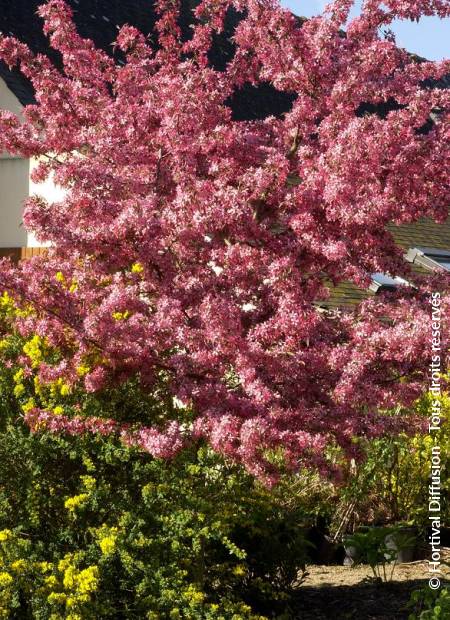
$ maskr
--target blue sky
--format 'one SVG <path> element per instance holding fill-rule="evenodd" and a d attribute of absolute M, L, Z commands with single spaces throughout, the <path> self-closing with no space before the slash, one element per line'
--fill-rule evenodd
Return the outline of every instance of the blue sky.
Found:
<path fill-rule="evenodd" d="M 412 52 L 431 60 L 440 60 L 444 58 L 450 58 L 450 19 L 443 20 L 432 17 L 422 18 L 419 23 L 407 21 L 397 21 L 393 24 L 392 29 L 396 35 L 398 45 L 407 49 Z M 288 7 L 296 14 L 308 17 L 320 13 L 323 9 L 327 2 L 324 0 L 282 0 L 282 5 Z M 351 15 L 356 15 L 361 5 L 361 0 L 356 0 L 354 9 Z"/>

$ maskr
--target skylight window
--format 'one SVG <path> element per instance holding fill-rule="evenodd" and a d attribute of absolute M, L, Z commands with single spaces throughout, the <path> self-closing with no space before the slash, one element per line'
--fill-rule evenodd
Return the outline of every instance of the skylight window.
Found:
<path fill-rule="evenodd" d="M 396 290 L 399 286 L 404 285 L 402 286 L 409 285 L 407 281 L 402 278 L 398 277 L 392 277 L 388 275 L 381 273 L 373 273 L 372 276 L 372 282 L 369 288 L 372 292 L 377 293 L 383 291 L 392 291 Z"/>
<path fill-rule="evenodd" d="M 412 263 L 417 264 L 434 271 L 440 268 L 450 271 L 450 250 L 446 250 L 431 248 L 422 247 L 418 248 L 411 248 L 405 256 L 406 260 Z"/>

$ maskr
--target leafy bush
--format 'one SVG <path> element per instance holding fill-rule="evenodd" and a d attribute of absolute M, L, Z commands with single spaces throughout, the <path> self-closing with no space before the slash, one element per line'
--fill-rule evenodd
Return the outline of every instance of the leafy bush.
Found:
<path fill-rule="evenodd" d="M 425 434 L 418 434 L 414 436 L 402 435 L 362 441 L 358 444 L 362 453 L 362 459 L 348 468 L 345 483 L 336 488 L 332 501 L 337 502 L 333 526 L 337 529 L 346 510 L 348 517 L 347 528 L 353 531 L 362 524 L 372 524 L 383 525 L 401 522 L 418 526 L 423 532 L 429 524 L 427 501 L 432 447 L 436 437 L 441 449 L 441 476 L 442 486 L 441 517 L 443 523 L 450 523 L 450 503 L 447 498 L 450 487 L 450 395 L 444 390 L 440 397 L 442 416 L 441 430 L 436 432 L 433 438 Z M 430 415 L 432 397 L 426 393 L 415 404 L 415 414 L 426 419 Z M 449 378 L 448 375 L 441 381 L 444 388 Z"/>
<path fill-rule="evenodd" d="M 432 590 L 427 586 L 413 591 L 408 607 L 413 609 L 412 613 L 408 616 L 408 620 L 444 620 L 450 617 L 450 593 L 448 587 L 443 587 L 438 590 Z"/>
<path fill-rule="evenodd" d="M 59 618 L 70 611 L 70 618 L 167 617 L 179 618 L 253 617 L 248 603 L 261 609 L 277 599 L 281 610 L 304 565 L 304 542 L 294 514 L 287 514 L 278 508 L 268 492 L 258 487 L 238 468 L 221 461 L 205 447 L 194 449 L 171 463 L 160 462 L 105 438 L 62 438 L 48 434 L 30 435 L 21 426 L 9 427 L 0 437 L 1 500 L 0 527 L 2 535 L 1 569 L 6 576 L 4 606 L 17 610 L 19 617 Z"/>

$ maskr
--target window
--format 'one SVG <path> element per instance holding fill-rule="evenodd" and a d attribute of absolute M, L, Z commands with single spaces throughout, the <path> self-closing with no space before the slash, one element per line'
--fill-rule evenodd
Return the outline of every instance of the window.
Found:
<path fill-rule="evenodd" d="M 405 256 L 405 259 L 410 262 L 424 267 L 431 270 L 442 268 L 450 272 L 450 250 L 446 250 L 422 247 L 419 248 L 411 248 Z"/>
<path fill-rule="evenodd" d="M 401 285 L 410 285 L 407 281 L 402 278 L 398 277 L 392 277 L 388 275 L 381 273 L 373 273 L 372 276 L 372 282 L 369 288 L 372 292 L 377 293 L 383 291 L 393 291 L 397 289 Z"/>

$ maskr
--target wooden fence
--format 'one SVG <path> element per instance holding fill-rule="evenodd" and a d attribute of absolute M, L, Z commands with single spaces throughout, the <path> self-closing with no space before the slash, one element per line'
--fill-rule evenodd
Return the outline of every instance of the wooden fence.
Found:
<path fill-rule="evenodd" d="M 42 255 L 46 253 L 48 249 L 44 247 L 13 247 L 11 248 L 0 248 L 0 258 L 5 257 L 10 257 L 16 262 L 23 259 L 27 259 L 35 256 Z"/>

